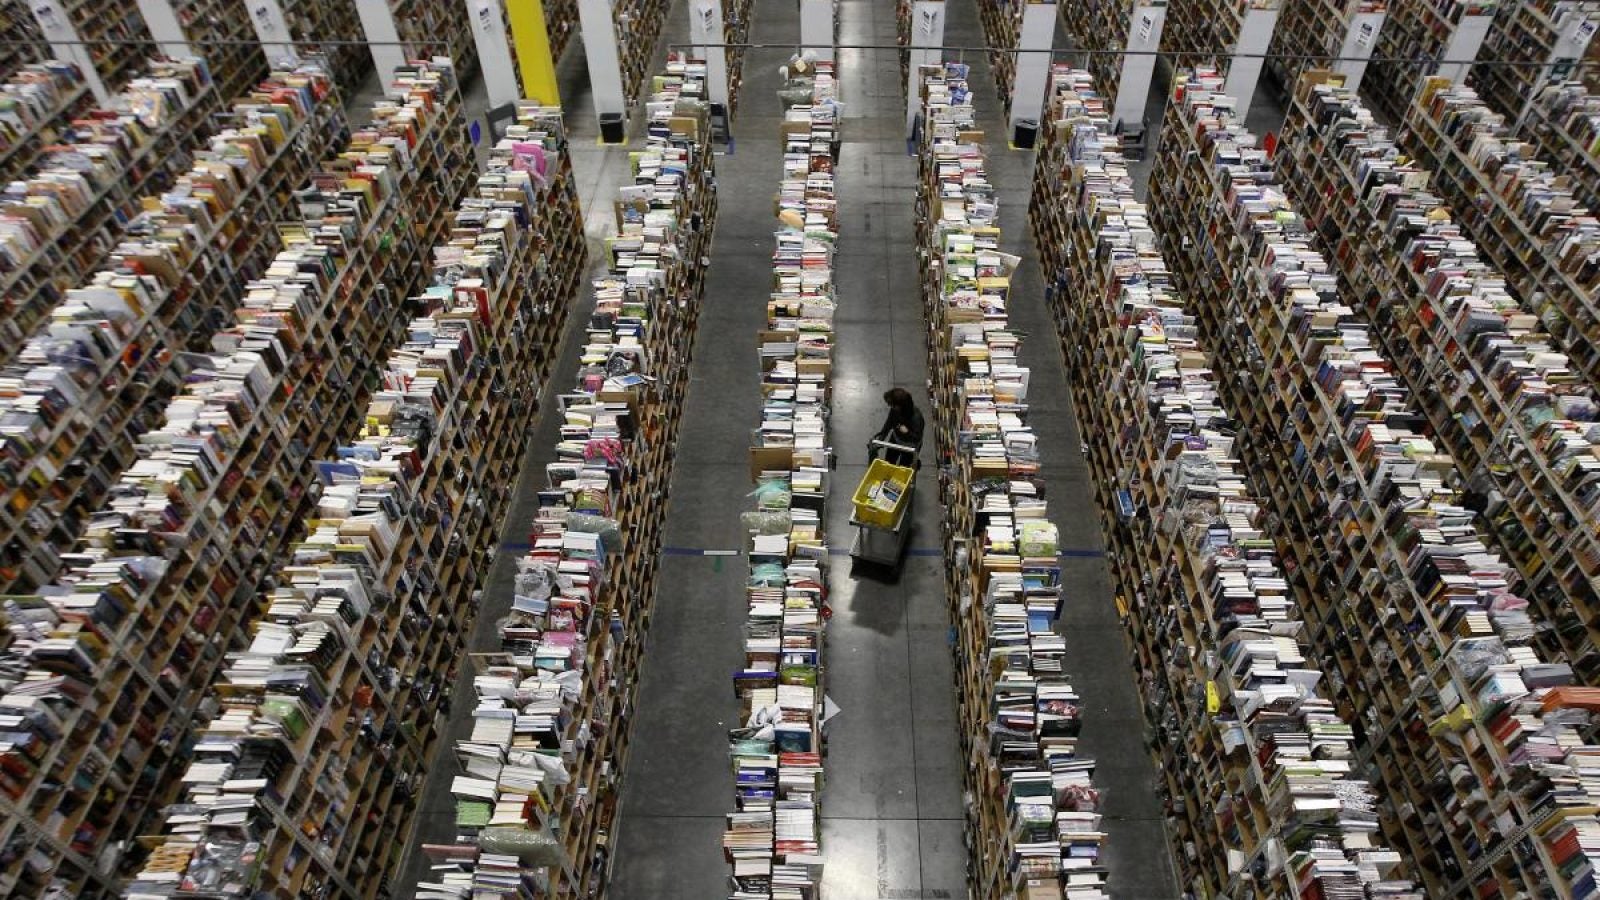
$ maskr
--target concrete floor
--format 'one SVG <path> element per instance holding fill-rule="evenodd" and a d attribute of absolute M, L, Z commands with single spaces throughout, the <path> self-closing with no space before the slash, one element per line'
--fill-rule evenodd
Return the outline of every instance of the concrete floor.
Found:
<path fill-rule="evenodd" d="M 826 691 L 843 712 L 829 724 L 823 815 L 824 895 L 829 900 L 904 900 L 966 897 L 962 773 L 956 730 L 949 619 L 943 594 L 936 505 L 922 502 L 904 569 L 895 583 L 850 575 L 847 490 L 860 478 L 866 440 L 882 418 L 881 392 L 893 385 L 908 387 L 926 404 L 926 359 L 912 221 L 916 166 L 905 154 L 899 61 L 892 51 L 846 50 L 838 54 L 845 118 L 839 173 L 841 237 L 832 441 L 840 457 L 827 533 L 838 548 L 830 577 L 834 617 L 828 627 Z M 1013 284 L 1012 325 L 1032 335 L 1022 355 L 1033 371 L 1032 413 L 1062 544 L 1066 608 L 1058 626 L 1069 638 L 1068 672 L 1086 700 L 1082 748 L 1095 758 L 1109 836 L 1102 863 L 1111 869 L 1111 894 L 1121 900 L 1178 898 L 1134 680 L 1116 613 L 1075 422 L 1025 216 L 1034 155 L 1005 149 L 1005 128 L 985 59 L 969 53 L 981 122 L 991 139 L 990 174 L 1000 191 L 1007 250 L 1024 258 Z M 713 900 L 729 891 L 720 845 L 724 814 L 734 808 L 725 732 L 739 712 L 728 676 L 741 664 L 745 561 L 670 552 L 664 558 L 623 790 L 610 895 L 618 900 Z M 748 508 L 747 433 L 759 416 L 759 378 L 755 346 L 771 275 L 771 199 L 780 178 L 778 71 L 788 50 L 749 50 L 732 154 L 717 157 L 720 210 L 673 480 L 666 539 L 669 551 L 740 548 L 738 512 Z M 610 199 L 627 170 L 626 149 L 599 145 L 579 40 L 558 66 L 594 270 L 599 271 L 599 241 L 610 231 Z M 490 574 L 471 650 L 495 649 L 497 621 L 509 607 L 511 563 L 527 531 L 558 423 L 540 416 L 504 532 L 506 547 Z M 414 844 L 453 839 L 452 755 L 444 749 L 425 787 Z M 894 5 L 877 0 L 840 0 L 840 43 L 894 43 Z M 799 33 L 795 4 L 757 0 L 752 17 L 752 42 L 793 41 Z M 946 43 L 971 46 L 983 42 L 974 1 L 952 0 L 947 11 Z M 574 311 L 552 385 L 570 385 L 591 300 L 584 295 Z M 468 729 L 470 682 L 463 672 L 448 743 Z M 670 15 L 658 52 L 688 36 L 683 2 Z M 408 899 L 427 867 L 416 853 L 394 894 Z M 1263 129 L 1275 128 L 1282 115 L 1263 93 L 1250 120 Z M 931 454 L 918 483 L 924 501 L 937 493 Z M 1158 126 L 1166 81 L 1157 78 L 1149 116 Z M 469 112 L 482 112 L 480 81 L 464 86 Z"/>

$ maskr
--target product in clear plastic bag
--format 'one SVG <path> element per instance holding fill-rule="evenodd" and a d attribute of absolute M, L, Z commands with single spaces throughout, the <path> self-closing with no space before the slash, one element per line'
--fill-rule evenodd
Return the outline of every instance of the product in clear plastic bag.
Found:
<path fill-rule="evenodd" d="M 516 857 L 526 867 L 561 866 L 565 859 L 565 852 L 559 841 L 547 831 L 511 826 L 490 826 L 480 832 L 478 842 L 482 852 L 503 854 Z"/>

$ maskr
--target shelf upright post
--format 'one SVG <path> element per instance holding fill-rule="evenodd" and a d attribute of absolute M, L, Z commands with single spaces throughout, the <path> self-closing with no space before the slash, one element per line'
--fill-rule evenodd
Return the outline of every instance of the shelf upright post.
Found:
<path fill-rule="evenodd" d="M 247 0 L 250 20 L 270 66 L 280 66 L 291 69 L 299 64 L 300 59 L 279 0 Z"/>
<path fill-rule="evenodd" d="M 835 55 L 834 50 L 836 32 L 835 25 L 835 0 L 799 0 L 801 39 L 802 49 L 818 60 L 832 61 Z"/>
<path fill-rule="evenodd" d="M 1346 87 L 1353 92 L 1358 91 L 1370 58 L 1376 45 L 1378 36 L 1388 15 L 1385 10 L 1366 12 L 1359 11 L 1352 15 L 1340 51 L 1341 58 L 1334 69 L 1344 76 Z"/>
<path fill-rule="evenodd" d="M 505 19 L 498 0 L 464 0 L 468 10 L 468 16 L 484 79 L 489 109 L 495 109 L 514 102 L 522 97 L 524 88 L 519 84 L 517 64 L 513 57 Z M 506 12 L 510 12 L 515 3 L 507 5 Z"/>
<path fill-rule="evenodd" d="M 1441 65 L 1436 74 L 1449 79 L 1456 86 L 1462 85 L 1471 65 L 1485 42 L 1494 19 L 1493 13 L 1485 15 L 1463 15 L 1445 47 L 1441 59 L 1456 61 Z M 1408 103 L 1415 98 L 1407 98 Z"/>
<path fill-rule="evenodd" d="M 603 125 L 609 116 L 626 117 L 625 97 L 616 32 L 610 0 L 578 0 L 580 24 L 595 112 Z"/>
<path fill-rule="evenodd" d="M 356 7 L 363 31 L 381 84 L 386 86 L 394 80 L 396 70 L 406 63 L 408 55 L 407 48 L 402 44 L 389 0 L 357 0 Z"/>
<path fill-rule="evenodd" d="M 61 0 L 33 0 L 29 6 L 40 30 L 50 46 L 55 58 L 75 64 L 79 69 L 86 83 L 100 104 L 105 104 L 109 99 L 110 95 L 92 57 L 62 6 Z"/>
<path fill-rule="evenodd" d="M 1123 57 L 1112 115 L 1112 123 L 1142 127 L 1149 93 L 1159 57 L 1151 54 L 1159 50 L 1167 12 L 1166 0 L 1158 2 L 1141 2 L 1131 9 L 1125 50 L 1131 52 Z"/>
<path fill-rule="evenodd" d="M 910 46 L 910 61 L 906 91 L 907 101 L 906 126 L 908 139 L 912 136 L 921 104 L 921 97 L 918 76 L 919 66 L 940 62 L 941 51 L 937 49 L 943 45 L 945 21 L 945 0 L 917 0 L 913 5 Z"/>
<path fill-rule="evenodd" d="M 720 46 L 725 40 L 723 5 L 721 0 L 693 0 L 689 4 L 690 38 L 698 54 L 705 60 L 707 72 L 707 98 L 713 104 L 720 104 L 725 110 L 728 106 L 729 90 L 727 63 L 727 49 Z"/>
<path fill-rule="evenodd" d="M 195 56 L 195 52 L 189 45 L 179 19 L 174 9 L 172 0 L 137 0 L 137 6 L 153 38 L 158 42 L 161 52 L 171 57 Z M 213 72 L 214 76 L 220 74 Z"/>
<path fill-rule="evenodd" d="M 1052 50 L 1057 12 L 1055 0 L 1035 0 L 1024 4 L 1023 16 L 1017 44 L 1017 51 L 1036 51 L 1016 53 L 1015 73 L 1008 126 L 1008 133 L 1016 136 L 1018 124 L 1024 120 L 1032 121 L 1036 130 L 1041 122 L 1046 84 L 1053 54 L 1039 51 Z"/>
<path fill-rule="evenodd" d="M 1278 6 L 1274 5 L 1269 8 L 1250 8 L 1246 10 L 1241 21 L 1238 38 L 1233 49 L 1233 57 L 1228 64 L 1225 92 L 1236 100 L 1238 115 L 1242 118 L 1248 115 L 1265 61 L 1263 56 L 1269 48 L 1280 12 Z"/>

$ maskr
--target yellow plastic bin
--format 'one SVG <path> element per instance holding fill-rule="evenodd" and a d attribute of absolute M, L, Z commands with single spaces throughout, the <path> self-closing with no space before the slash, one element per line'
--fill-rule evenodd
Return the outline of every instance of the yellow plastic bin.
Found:
<path fill-rule="evenodd" d="M 893 529 L 898 521 L 902 507 L 908 500 L 914 472 L 911 468 L 894 465 L 881 459 L 873 460 L 853 496 L 854 520 L 858 523 L 885 529 Z M 889 494 L 885 495 L 883 487 L 887 483 Z"/>

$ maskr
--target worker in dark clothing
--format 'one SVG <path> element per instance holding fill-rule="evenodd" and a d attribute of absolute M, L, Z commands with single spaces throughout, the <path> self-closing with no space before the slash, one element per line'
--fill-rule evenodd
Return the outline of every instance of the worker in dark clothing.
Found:
<path fill-rule="evenodd" d="M 911 394 L 903 388 L 896 387 L 889 390 L 882 396 L 890 409 L 882 426 L 873 436 L 873 440 L 914 448 L 910 451 L 894 449 L 869 447 L 869 457 L 873 450 L 882 449 L 884 459 L 892 464 L 908 467 L 914 467 L 922 443 L 925 426 L 924 417 L 914 404 Z"/>

